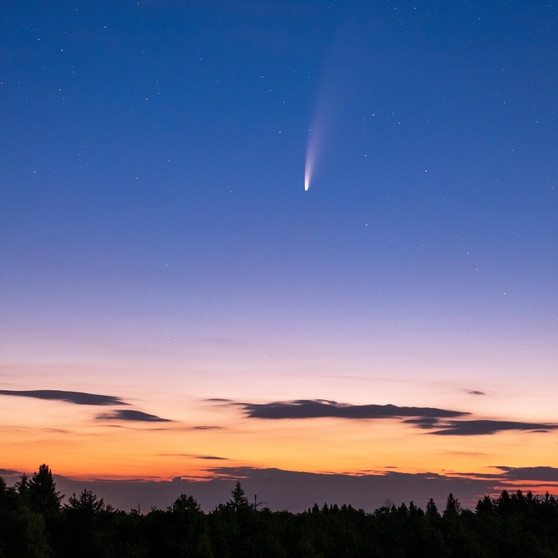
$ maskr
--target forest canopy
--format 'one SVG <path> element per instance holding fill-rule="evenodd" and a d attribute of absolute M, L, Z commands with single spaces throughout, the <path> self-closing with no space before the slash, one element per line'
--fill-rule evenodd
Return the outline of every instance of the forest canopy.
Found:
<path fill-rule="evenodd" d="M 350 557 L 387 558 L 425 557 L 464 558 L 518 557 L 547 558 L 558 556 L 558 501 L 551 495 L 538 496 L 518 490 L 512 494 L 504 490 L 498 498 L 486 496 L 478 502 L 474 510 L 463 509 L 456 497 L 449 493 L 444 509 L 439 509 L 432 498 L 423 509 L 412 502 L 380 507 L 371 514 L 347 505 L 315 504 L 303 513 L 272 511 L 246 495 L 240 482 L 236 483 L 229 500 L 205 514 L 194 497 L 182 493 L 167 509 L 153 509 L 143 514 L 133 509 L 127 512 L 113 508 L 86 488 L 65 498 L 58 491 L 50 468 L 44 464 L 31 477 L 24 474 L 12 488 L 0 476 L 0 558 L 62 558 L 79 556 L 83 558 L 217 557 L 222 558 Z"/>

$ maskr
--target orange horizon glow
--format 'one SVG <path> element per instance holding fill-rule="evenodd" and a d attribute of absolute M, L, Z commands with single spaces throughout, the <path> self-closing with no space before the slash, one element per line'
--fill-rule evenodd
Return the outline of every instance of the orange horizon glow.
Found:
<path fill-rule="evenodd" d="M 466 475 L 476 471 L 480 476 L 489 467 L 500 464 L 512 467 L 526 467 L 538 463 L 551 463 L 558 460 L 558 452 L 548 445 L 549 432 L 541 434 L 504 432 L 497 435 L 498 445 L 494 444 L 494 436 L 448 437 L 429 434 L 393 419 L 382 419 L 358 421 L 334 418 L 271 421 L 259 419 L 246 419 L 235 409 L 209 407 L 201 413 L 206 420 L 210 414 L 217 428 L 197 429 L 177 421 L 165 423 L 119 423 L 115 421 L 92 421 L 91 408 L 56 402 L 11 399 L 5 408 L 15 415 L 19 405 L 18 421 L 8 421 L 4 414 L 2 431 L 4 454 L 2 466 L 9 469 L 29 471 L 46 461 L 56 473 L 76 478 L 90 477 L 112 479 L 137 478 L 170 479 L 176 476 L 204 480 L 213 478 L 210 468 L 247 466 L 255 468 L 275 467 L 283 470 L 358 475 L 371 471 L 385 473 L 393 470 L 409 473 L 432 473 L 446 475 Z M 529 452 L 518 452 L 518 447 L 529 447 Z"/>

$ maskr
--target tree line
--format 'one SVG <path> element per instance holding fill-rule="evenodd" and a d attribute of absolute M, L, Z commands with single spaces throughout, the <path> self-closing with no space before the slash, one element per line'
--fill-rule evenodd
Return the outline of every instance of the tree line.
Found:
<path fill-rule="evenodd" d="M 430 498 L 424 510 L 412 503 L 382 507 L 370 514 L 348 505 L 315 505 L 302 513 L 271 510 L 249 500 L 238 481 L 228 501 L 205 514 L 192 496 L 181 495 L 165 510 L 155 508 L 144 514 L 135 509 L 127 512 L 113 508 L 86 488 L 62 503 L 63 496 L 57 491 L 51 470 L 43 464 L 32 476 L 23 475 L 12 488 L 0 476 L 0 558 L 330 558 L 478 558 L 558 558 L 558 501 L 552 495 L 535 496 L 531 493 L 503 491 L 498 498 L 483 497 L 473 510 L 464 509 L 451 493 L 441 511 Z"/>

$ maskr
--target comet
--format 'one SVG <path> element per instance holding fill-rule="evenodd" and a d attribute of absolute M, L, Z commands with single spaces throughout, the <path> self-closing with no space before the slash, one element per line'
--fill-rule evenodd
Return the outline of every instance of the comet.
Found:
<path fill-rule="evenodd" d="M 351 91 L 357 83 L 354 78 L 361 73 L 358 53 L 363 51 L 358 44 L 354 42 L 355 36 L 346 36 L 345 32 L 352 26 L 344 27 L 331 49 L 329 55 L 325 57 L 321 76 L 319 80 L 314 103 L 314 109 L 310 116 L 307 140 L 307 145 L 304 172 L 304 191 L 308 192 L 314 181 L 321 171 L 324 152 L 329 146 L 333 131 L 339 124 L 339 107 L 347 107 L 351 105 L 350 96 Z"/>
<path fill-rule="evenodd" d="M 307 192 L 312 185 L 316 172 L 316 168 L 320 166 L 320 162 L 324 148 L 329 142 L 332 126 L 332 122 L 338 110 L 338 106 L 342 104 L 338 97 L 340 97 L 336 83 L 338 72 L 326 71 L 318 92 L 313 113 L 309 124 L 304 172 L 304 190 Z"/>
<path fill-rule="evenodd" d="M 309 190 L 311 177 L 312 168 L 311 164 L 307 162 L 305 167 L 304 186 L 304 190 L 307 191 Z"/>
<path fill-rule="evenodd" d="M 305 164 L 304 181 L 304 190 L 308 191 L 310 187 L 313 175 L 313 172 L 320 142 L 319 138 L 323 135 L 316 132 L 319 127 L 315 126 L 309 130 L 307 147 Z"/>

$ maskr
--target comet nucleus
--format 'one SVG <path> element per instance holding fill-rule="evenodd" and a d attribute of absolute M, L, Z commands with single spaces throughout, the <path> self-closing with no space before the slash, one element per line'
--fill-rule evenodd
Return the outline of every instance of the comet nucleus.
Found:
<path fill-rule="evenodd" d="M 311 164 L 307 163 L 305 167 L 304 186 L 305 191 L 308 191 L 310 186 L 311 172 Z"/>

